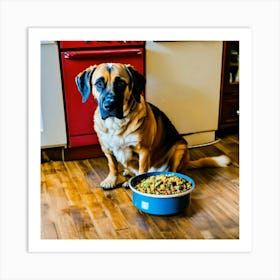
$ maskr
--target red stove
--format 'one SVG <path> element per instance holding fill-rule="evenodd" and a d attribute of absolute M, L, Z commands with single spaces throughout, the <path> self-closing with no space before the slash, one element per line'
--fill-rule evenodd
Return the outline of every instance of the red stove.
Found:
<path fill-rule="evenodd" d="M 68 148 L 96 145 L 98 144 L 98 139 L 93 127 L 93 115 L 97 105 L 92 95 L 90 97 L 86 103 L 82 103 L 81 95 L 78 91 L 75 81 L 76 75 L 91 65 L 109 62 L 115 62 L 133 65 L 140 73 L 144 74 L 145 70 L 144 64 L 145 58 L 145 41 L 59 41 L 62 72 L 66 117 L 68 141 Z"/>

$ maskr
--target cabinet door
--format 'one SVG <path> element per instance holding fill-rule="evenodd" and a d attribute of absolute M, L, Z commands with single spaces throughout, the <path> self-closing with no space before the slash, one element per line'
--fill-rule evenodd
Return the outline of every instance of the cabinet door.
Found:
<path fill-rule="evenodd" d="M 125 49 L 95 50 L 67 51 L 61 52 L 62 73 L 64 89 L 66 113 L 66 117 L 68 133 L 68 147 L 74 147 L 98 144 L 98 139 L 93 127 L 93 115 L 97 105 L 92 95 L 90 97 L 87 102 L 83 103 L 75 82 L 75 76 L 91 65 L 109 62 L 117 62 L 130 64 L 134 66 L 140 73 L 144 74 L 144 48 L 129 48 Z"/>
<path fill-rule="evenodd" d="M 59 62 L 59 56 L 58 47 L 55 42 L 47 41 L 49 42 L 42 42 L 41 45 L 41 148 L 47 148 L 63 146 L 66 147 L 66 132 L 65 117 L 63 102 L 63 96 L 62 91 L 60 67 Z"/>

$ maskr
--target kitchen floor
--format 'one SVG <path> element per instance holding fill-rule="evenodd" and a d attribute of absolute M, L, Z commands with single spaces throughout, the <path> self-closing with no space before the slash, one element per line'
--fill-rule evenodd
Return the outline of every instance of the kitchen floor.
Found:
<path fill-rule="evenodd" d="M 132 203 L 132 194 L 130 189 L 118 188 L 106 191 L 99 188 L 99 184 L 107 175 L 108 170 L 106 158 L 102 157 L 83 160 L 69 161 L 50 161 L 41 164 L 41 239 L 48 239 L 239 239 L 239 145 L 238 134 L 224 136 L 218 143 L 209 146 L 191 149 L 191 158 L 195 159 L 205 156 L 213 156 L 226 153 L 232 160 L 232 165 L 226 168 L 208 168 L 188 171 L 187 175 L 194 179 L 196 186 L 191 195 L 190 207 L 183 212 L 172 216 L 155 216 L 139 212 Z"/>

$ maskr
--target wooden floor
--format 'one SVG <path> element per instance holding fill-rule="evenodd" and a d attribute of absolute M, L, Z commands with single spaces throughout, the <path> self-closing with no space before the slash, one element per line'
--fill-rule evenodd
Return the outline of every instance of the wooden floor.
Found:
<path fill-rule="evenodd" d="M 41 239 L 48 239 L 239 239 L 239 144 L 237 135 L 231 135 L 224 138 L 214 145 L 191 149 L 191 158 L 195 159 L 207 155 L 211 156 L 225 153 L 232 159 L 233 164 L 226 168 L 211 168 L 188 171 L 187 175 L 193 178 L 196 183 L 196 189 L 192 192 L 190 207 L 182 213 L 170 216 L 157 216 L 141 213 L 133 206 L 130 189 L 117 188 L 109 191 L 105 191 L 99 187 L 99 183 L 106 177 L 108 169 L 106 159 L 102 157 L 92 159 L 73 161 L 49 161 L 41 164 Z"/>

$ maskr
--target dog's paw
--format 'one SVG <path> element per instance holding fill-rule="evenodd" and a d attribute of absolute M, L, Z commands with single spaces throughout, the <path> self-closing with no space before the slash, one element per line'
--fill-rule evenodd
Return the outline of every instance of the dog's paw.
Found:
<path fill-rule="evenodd" d="M 126 181 L 122 183 L 122 188 L 129 188 L 129 181 Z"/>
<path fill-rule="evenodd" d="M 118 176 L 108 176 L 105 180 L 100 183 L 100 187 L 104 189 L 111 189 L 115 187 L 116 187 L 117 177 Z"/>
<path fill-rule="evenodd" d="M 124 168 L 123 173 L 122 175 L 126 177 L 129 176 L 131 176 L 128 170 L 126 168 L 125 170 Z"/>

